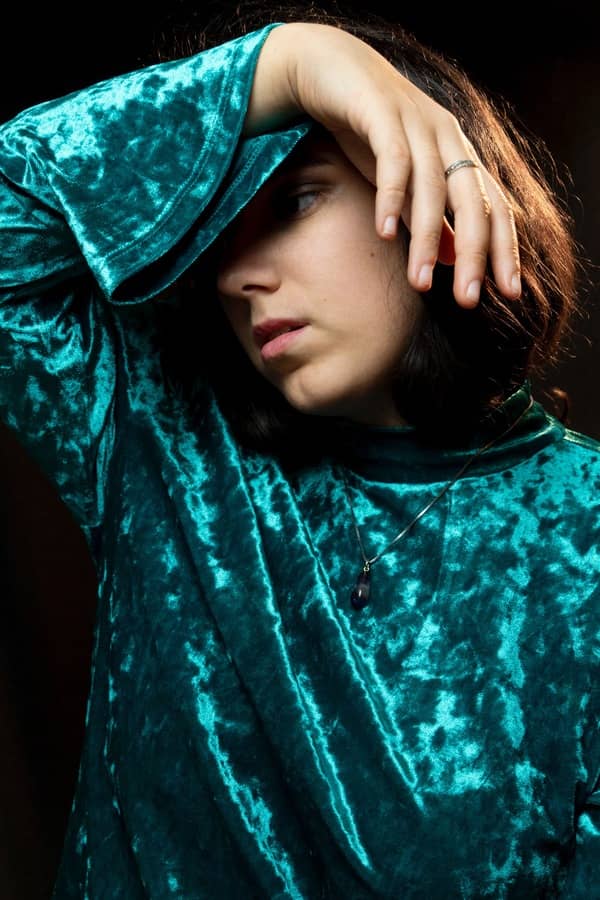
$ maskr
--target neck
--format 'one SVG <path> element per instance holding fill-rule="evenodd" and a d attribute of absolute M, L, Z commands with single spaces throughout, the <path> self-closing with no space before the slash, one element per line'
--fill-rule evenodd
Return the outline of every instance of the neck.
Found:
<path fill-rule="evenodd" d="M 397 411 L 395 404 L 390 396 L 378 403 L 374 402 L 372 398 L 366 401 L 363 405 L 352 410 L 350 414 L 346 416 L 337 417 L 340 421 L 360 425 L 376 428 L 399 428 L 406 427 L 410 424 Z"/>
<path fill-rule="evenodd" d="M 487 428 L 473 434 L 465 443 L 442 446 L 424 441 L 415 426 L 373 426 L 339 420 L 339 425 L 332 437 L 332 457 L 366 479 L 378 482 L 413 483 L 430 483 L 448 480 L 483 446 L 491 440 L 496 439 L 492 446 L 480 454 L 467 471 L 467 477 L 482 476 L 507 469 L 539 451 L 542 447 L 561 439 L 564 433 L 564 426 L 548 414 L 538 402 L 528 408 L 531 397 L 530 386 L 527 381 L 503 403 L 500 417 L 493 429 Z M 509 426 L 518 419 L 520 413 L 524 413 L 513 429 L 507 433 Z"/>

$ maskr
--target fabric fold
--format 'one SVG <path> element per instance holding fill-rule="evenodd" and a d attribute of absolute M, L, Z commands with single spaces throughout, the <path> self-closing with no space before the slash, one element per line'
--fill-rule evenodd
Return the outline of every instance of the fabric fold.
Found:
<path fill-rule="evenodd" d="M 257 55 L 270 25 L 218 48 L 111 80 L 26 111 L 0 130 L 1 275 L 0 288 L 0 413 L 54 484 L 85 533 L 98 575 L 98 599 L 85 739 L 54 899 L 175 900 L 182 898 L 410 900 L 595 896 L 600 840 L 597 781 L 600 764 L 600 444 L 563 426 L 536 401 L 517 429 L 457 481 L 372 569 L 371 603 L 359 612 L 349 598 L 362 560 L 339 467 L 345 465 L 352 507 L 367 551 L 375 555 L 428 503 L 474 448 L 427 451 L 412 428 L 346 426 L 346 460 L 327 458 L 290 472 L 273 456 L 239 445 L 208 381 L 200 386 L 202 425 L 192 427 L 188 408 L 168 391 L 159 351 L 156 296 L 201 255 L 312 126 L 310 120 L 242 142 L 240 136 Z M 504 412 L 510 420 L 533 396 L 528 381 L 507 397 Z"/>

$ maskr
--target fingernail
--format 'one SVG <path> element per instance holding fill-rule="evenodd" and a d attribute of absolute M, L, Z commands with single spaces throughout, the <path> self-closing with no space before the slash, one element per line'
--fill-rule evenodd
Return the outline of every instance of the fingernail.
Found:
<path fill-rule="evenodd" d="M 418 278 L 419 287 L 426 290 L 431 287 L 432 275 L 433 267 L 429 264 L 425 264 L 421 267 Z"/>
<path fill-rule="evenodd" d="M 388 235 L 393 235 L 395 232 L 395 225 L 396 221 L 394 216 L 391 215 L 386 218 L 384 223 L 383 234 Z"/>
<path fill-rule="evenodd" d="M 467 288 L 466 297 L 468 300 L 473 302 L 478 300 L 479 298 L 481 283 L 479 280 L 474 280 L 470 282 Z"/>
<path fill-rule="evenodd" d="M 521 280 L 519 275 L 516 272 L 512 277 L 511 282 L 511 286 L 513 291 L 517 294 L 521 294 Z"/>

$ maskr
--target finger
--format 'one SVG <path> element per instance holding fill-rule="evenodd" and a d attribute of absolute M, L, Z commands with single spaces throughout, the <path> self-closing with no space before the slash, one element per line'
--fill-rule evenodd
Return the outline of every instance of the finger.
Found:
<path fill-rule="evenodd" d="M 377 188 L 376 171 L 376 159 L 365 139 L 361 138 L 358 134 L 348 129 L 338 129 L 332 133 L 340 148 L 348 159 L 367 181 Z"/>
<path fill-rule="evenodd" d="M 396 238 L 398 224 L 405 202 L 412 165 L 410 149 L 403 126 L 396 118 L 391 118 L 388 111 L 387 119 L 391 119 L 389 127 L 382 130 L 380 126 L 369 132 L 369 142 L 376 160 L 376 181 L 377 189 L 375 201 L 375 227 L 380 236 L 389 239 Z M 377 121 L 376 113 L 373 121 Z"/>
<path fill-rule="evenodd" d="M 481 174 L 491 205 L 491 215 L 490 219 L 491 229 L 489 255 L 496 284 L 503 295 L 510 299 L 517 299 L 521 294 L 520 261 L 518 239 L 513 211 L 509 201 L 494 178 L 483 168 Z"/>
<path fill-rule="evenodd" d="M 442 222 L 438 253 L 438 262 L 448 266 L 454 266 L 455 262 L 454 237 L 454 232 L 445 214 Z M 404 222 L 409 233 L 411 233 L 410 194 L 410 190 L 407 195 L 407 200 L 403 209 L 401 217 Z"/>
<path fill-rule="evenodd" d="M 486 271 L 491 233 L 490 217 L 491 213 L 491 204 L 485 188 L 479 168 L 466 167 L 452 173 L 447 180 L 447 204 L 454 217 L 454 246 L 456 255 L 453 288 L 455 298 L 459 304 L 467 308 L 475 307 L 479 301 L 481 287 Z"/>
<path fill-rule="evenodd" d="M 416 290 L 425 291 L 431 289 L 433 269 L 438 258 L 446 203 L 446 186 L 442 170 L 442 162 L 432 137 L 430 148 L 413 147 L 412 201 L 410 213 L 411 233 L 407 274 L 409 282 Z"/>

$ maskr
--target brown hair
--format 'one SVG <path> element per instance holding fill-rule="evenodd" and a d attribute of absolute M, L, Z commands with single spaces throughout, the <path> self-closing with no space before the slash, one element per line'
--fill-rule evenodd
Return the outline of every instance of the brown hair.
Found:
<path fill-rule="evenodd" d="M 505 300 L 499 293 L 488 269 L 479 304 L 475 309 L 460 308 L 452 295 L 452 267 L 436 265 L 432 290 L 424 296 L 423 314 L 393 379 L 394 398 L 400 415 L 417 428 L 423 439 L 447 447 L 485 424 L 494 423 L 494 414 L 504 399 L 530 377 L 557 362 L 566 339 L 573 336 L 572 318 L 580 311 L 576 301 L 577 277 L 580 266 L 567 204 L 559 194 L 565 190 L 547 148 L 512 121 L 506 104 L 490 99 L 455 63 L 426 47 L 400 26 L 361 10 L 347 15 L 312 4 L 306 7 L 286 2 L 272 6 L 258 0 L 237 5 L 235 16 L 230 13 L 215 18 L 198 34 L 191 25 L 165 39 L 157 54 L 160 61 L 200 51 L 276 22 L 315 22 L 338 26 L 371 45 L 417 86 L 454 114 L 488 171 L 500 183 L 513 208 L 520 247 L 523 294 L 518 301 Z M 205 294 L 211 277 L 211 249 L 179 280 L 180 302 L 177 321 L 164 322 L 163 364 L 170 382 L 194 403 L 194 384 L 205 377 L 211 383 L 237 440 L 244 446 L 289 456 L 299 446 L 304 462 L 322 454 L 327 447 L 328 418 L 298 412 L 251 364 L 216 302 L 198 303 L 198 293 Z M 198 344 L 203 332 L 211 336 L 199 350 Z"/>

